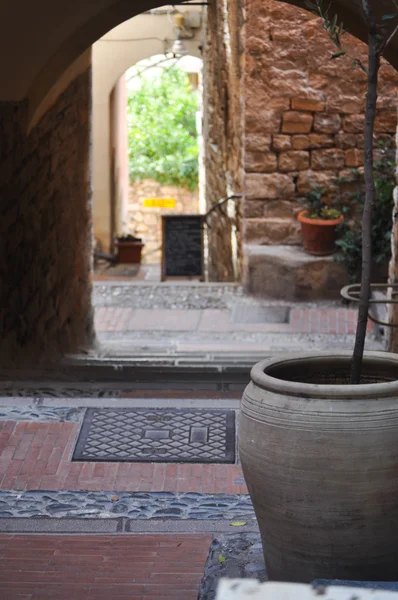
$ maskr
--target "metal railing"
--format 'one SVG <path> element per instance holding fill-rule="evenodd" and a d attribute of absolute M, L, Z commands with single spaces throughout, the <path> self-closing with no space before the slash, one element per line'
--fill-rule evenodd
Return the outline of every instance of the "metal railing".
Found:
<path fill-rule="evenodd" d="M 371 293 L 391 289 L 391 296 L 380 299 L 381 298 L 369 298 L 369 305 L 386 304 L 398 304 L 398 284 L 371 284 Z M 360 284 L 351 284 L 342 288 L 341 295 L 347 302 L 359 302 L 360 288 Z M 373 315 L 369 309 L 368 316 L 371 321 L 381 326 L 398 328 L 398 324 L 393 324 L 382 321 Z"/>

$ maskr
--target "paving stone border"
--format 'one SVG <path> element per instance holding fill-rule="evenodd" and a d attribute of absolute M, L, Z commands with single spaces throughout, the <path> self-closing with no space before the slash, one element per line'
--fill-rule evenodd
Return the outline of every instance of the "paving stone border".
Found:
<path fill-rule="evenodd" d="M 6 491 L 0 491 L 0 518 L 24 517 L 29 518 L 51 517 L 60 518 L 113 518 L 127 517 L 131 519 L 164 519 L 193 520 L 197 519 L 240 520 L 254 519 L 254 510 L 248 495 L 159 492 L 96 492 L 74 491 L 28 491 L 24 492 Z"/>
<path fill-rule="evenodd" d="M 82 422 L 86 408 L 50 407 L 43 407 L 34 401 L 31 406 L 18 407 L 14 406 L 0 406 L 0 420 L 42 422 Z"/>
<path fill-rule="evenodd" d="M 218 583 L 221 578 L 249 578 L 264 581 L 267 579 L 262 550 L 261 538 L 259 534 L 253 534 L 241 533 L 237 535 L 222 535 L 218 534 L 211 544 L 208 558 L 206 562 L 204 573 L 199 592 L 198 600 L 214 600 Z"/>
<path fill-rule="evenodd" d="M 208 285 L 203 283 L 199 285 L 191 284 L 142 284 L 125 284 L 118 282 L 94 282 L 93 289 L 93 306 L 124 306 L 148 309 L 209 309 L 224 309 L 229 307 L 235 297 L 241 298 L 245 295 L 243 286 L 235 284 Z"/>

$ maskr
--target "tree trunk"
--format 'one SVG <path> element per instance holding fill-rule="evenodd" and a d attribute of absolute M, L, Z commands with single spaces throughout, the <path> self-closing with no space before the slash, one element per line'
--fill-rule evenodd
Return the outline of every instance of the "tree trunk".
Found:
<path fill-rule="evenodd" d="M 372 212 L 375 201 L 375 187 L 373 171 L 373 140 L 376 111 L 378 76 L 380 61 L 376 28 L 372 27 L 372 23 L 368 23 L 370 28 L 369 39 L 368 72 L 364 136 L 364 167 L 366 195 L 362 223 L 362 264 L 361 287 L 355 343 L 351 366 L 351 374 L 350 383 L 359 385 L 361 376 L 363 355 L 366 335 L 370 294 L 372 249 L 371 240 L 372 218 Z M 366 15 L 369 22 L 369 13 L 365 10 Z M 363 4 L 367 5 L 367 0 L 363 0 Z"/>

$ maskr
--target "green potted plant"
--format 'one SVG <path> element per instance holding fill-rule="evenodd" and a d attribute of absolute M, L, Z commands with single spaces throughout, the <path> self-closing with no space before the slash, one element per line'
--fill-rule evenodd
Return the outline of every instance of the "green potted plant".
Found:
<path fill-rule="evenodd" d="M 327 190 L 315 184 L 311 191 L 306 194 L 304 201 L 305 209 L 300 211 L 297 218 L 301 224 L 304 246 L 305 250 L 311 254 L 319 256 L 324 256 L 332 254 L 335 250 L 336 232 L 337 226 L 341 224 L 344 219 L 342 212 L 337 208 L 327 203 L 325 199 L 327 198 Z"/>
<path fill-rule="evenodd" d="M 115 239 L 115 244 L 117 251 L 117 262 L 125 264 L 141 264 L 142 254 L 142 250 L 145 246 L 143 239 L 135 236 L 131 234 L 122 234 Z"/>
<path fill-rule="evenodd" d="M 372 212 L 376 197 L 373 167 L 374 129 L 380 60 L 384 50 L 398 29 L 398 1 L 391 0 L 391 13 L 375 18 L 378 0 L 359 0 L 368 33 L 368 65 L 357 59 L 351 61 L 366 72 L 367 90 L 364 135 L 364 160 L 365 198 L 362 222 L 362 276 L 357 328 L 353 352 L 336 351 L 290 355 L 268 359 L 254 366 L 242 400 L 239 425 L 239 445 L 242 468 L 260 528 L 268 577 L 273 580 L 308 582 L 317 579 L 335 579 L 389 581 L 397 579 L 398 545 L 398 355 L 364 351 L 369 305 L 372 256 Z M 312 0 L 307 7 L 319 16 L 337 49 L 333 59 L 346 54 L 342 46 L 343 26 L 330 12 L 331 6 L 340 6 L 333 0 Z"/>

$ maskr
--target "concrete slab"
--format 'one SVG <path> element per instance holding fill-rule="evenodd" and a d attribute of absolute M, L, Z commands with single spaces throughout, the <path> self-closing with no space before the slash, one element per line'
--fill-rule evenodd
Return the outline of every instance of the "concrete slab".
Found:
<path fill-rule="evenodd" d="M 123 522 L 121 518 L 111 519 L 77 519 L 39 518 L 0 518 L 0 533 L 99 533 L 103 534 L 106 533 L 113 534 L 122 531 L 123 526 Z"/>
<path fill-rule="evenodd" d="M 230 525 L 229 521 L 217 520 L 187 520 L 181 521 L 169 519 L 165 520 L 156 519 L 148 521 L 138 520 L 128 520 L 125 525 L 125 533 L 201 533 L 210 532 L 215 533 L 219 532 L 228 533 L 236 532 L 238 528 L 241 533 L 258 533 L 259 531 L 256 519 L 248 520 L 246 525 L 237 528 Z"/>
<path fill-rule="evenodd" d="M 288 333 L 291 329 L 289 323 L 237 323 L 232 321 L 231 311 L 227 310 L 208 309 L 202 313 L 202 317 L 197 331 L 204 332 L 237 332 L 260 333 Z"/>
<path fill-rule="evenodd" d="M 230 525 L 229 521 L 221 520 L 188 520 L 166 519 L 139 520 L 119 518 L 111 519 L 90 519 L 24 518 L 0 518 L 0 533 L 29 533 L 36 534 L 40 533 L 49 534 L 59 533 L 64 534 L 74 533 L 89 534 L 117 534 L 185 533 L 189 534 L 196 533 L 218 532 L 227 533 L 236 533 L 237 528 Z M 247 521 L 246 525 L 239 527 L 239 532 L 246 533 L 259 533 L 257 522 L 253 519 Z"/>
<path fill-rule="evenodd" d="M 158 331 L 196 331 L 200 320 L 201 314 L 201 310 L 186 310 L 178 309 L 174 310 L 160 309 L 155 311 L 151 309 L 137 309 L 129 323 L 129 329 L 147 331 L 145 330 Z"/>

